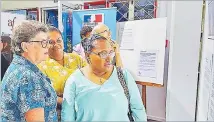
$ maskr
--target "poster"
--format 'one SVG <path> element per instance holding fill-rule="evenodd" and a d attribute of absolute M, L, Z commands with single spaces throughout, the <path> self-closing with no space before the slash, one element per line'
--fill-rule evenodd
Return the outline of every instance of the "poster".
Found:
<path fill-rule="evenodd" d="M 212 63 L 211 67 L 212 71 L 210 78 L 211 78 L 210 80 L 210 84 L 209 84 L 210 86 L 209 91 L 210 89 L 209 100 L 208 107 L 207 120 L 210 121 L 214 121 L 214 70 L 213 66 L 214 68 L 213 62 L 214 64 L 214 54 L 212 54 Z"/>
<path fill-rule="evenodd" d="M 37 20 L 38 19 L 37 16 L 37 11 L 28 11 L 27 19 L 30 20 Z"/>
<path fill-rule="evenodd" d="M 15 14 L 3 12 L 1 12 L 1 35 L 7 36 L 11 36 L 9 35 L 12 34 L 12 30 L 14 26 L 15 25 L 19 23 L 24 20 L 26 20 L 26 15 L 19 14 Z"/>
<path fill-rule="evenodd" d="M 120 34 L 118 34 L 119 38 L 118 37 L 118 42 L 120 42 L 120 49 L 125 50 L 133 50 L 134 48 L 134 30 L 133 25 L 134 27 L 134 22 L 127 23 L 123 22 L 121 22 L 119 23 L 119 27 L 118 31 L 119 29 L 118 33 Z"/>
<path fill-rule="evenodd" d="M 101 9 L 85 10 L 74 10 L 72 14 L 73 21 L 72 22 L 72 27 L 73 25 L 72 32 L 72 45 L 74 46 L 80 43 L 81 40 L 80 35 L 80 31 L 84 24 L 85 25 L 89 25 L 93 26 L 97 24 L 98 23 L 103 23 L 108 26 L 111 31 L 111 36 L 113 40 L 116 40 L 116 17 L 117 9 L 115 8 L 105 8 Z"/>
<path fill-rule="evenodd" d="M 25 10 L 13 10 L 9 11 L 5 11 L 13 14 L 19 14 L 27 16 L 25 15 L 27 15 L 27 11 Z"/>
<path fill-rule="evenodd" d="M 103 13 L 99 13 L 97 14 L 85 14 L 83 17 L 83 26 L 89 26 L 93 27 L 97 25 L 97 24 L 104 23 L 104 14 Z"/>
<path fill-rule="evenodd" d="M 140 55 L 138 67 L 138 74 L 136 74 L 140 77 L 147 77 L 157 79 L 157 61 L 158 51 L 156 50 L 150 50 L 146 51 L 140 51 Z"/>
<path fill-rule="evenodd" d="M 210 36 L 213 40 L 214 38 L 214 1 L 212 0 L 210 1 L 208 1 L 208 19 L 209 17 L 208 22 L 209 20 L 208 24 L 209 22 L 209 38 Z"/>

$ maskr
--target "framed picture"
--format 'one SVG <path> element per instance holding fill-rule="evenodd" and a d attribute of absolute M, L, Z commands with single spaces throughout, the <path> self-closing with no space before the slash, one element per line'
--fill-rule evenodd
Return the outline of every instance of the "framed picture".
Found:
<path fill-rule="evenodd" d="M 37 15 L 38 14 L 37 11 L 28 11 L 27 14 L 27 19 L 30 20 L 38 20 Z"/>

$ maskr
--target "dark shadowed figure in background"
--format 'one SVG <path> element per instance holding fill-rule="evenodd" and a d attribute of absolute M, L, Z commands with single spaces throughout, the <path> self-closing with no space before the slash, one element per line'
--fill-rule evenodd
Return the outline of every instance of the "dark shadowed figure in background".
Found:
<path fill-rule="evenodd" d="M 8 36 L 1 36 L 0 48 L 1 52 L 1 81 L 6 71 L 9 66 L 11 61 L 12 61 L 13 53 L 12 55 L 11 47 L 10 42 L 11 44 L 11 38 Z"/>

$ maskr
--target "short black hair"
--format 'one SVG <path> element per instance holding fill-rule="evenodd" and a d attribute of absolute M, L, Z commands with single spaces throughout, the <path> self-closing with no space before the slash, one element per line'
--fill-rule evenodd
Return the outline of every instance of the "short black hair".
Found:
<path fill-rule="evenodd" d="M 62 32 L 57 28 L 53 26 L 48 26 L 49 33 L 50 32 L 56 31 L 57 32 L 62 36 Z"/>
<path fill-rule="evenodd" d="M 80 36 L 82 40 L 84 35 L 85 37 L 87 33 L 92 32 L 92 30 L 93 28 L 89 26 L 83 26 L 80 32 Z"/>
<path fill-rule="evenodd" d="M 1 41 L 2 43 L 6 43 L 10 44 L 11 42 L 11 38 L 8 36 L 1 36 Z"/>

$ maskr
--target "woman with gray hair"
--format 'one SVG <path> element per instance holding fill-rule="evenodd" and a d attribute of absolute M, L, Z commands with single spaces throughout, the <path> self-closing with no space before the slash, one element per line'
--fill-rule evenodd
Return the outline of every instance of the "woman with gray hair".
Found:
<path fill-rule="evenodd" d="M 62 111 L 62 121 L 135 121 L 147 121 L 147 117 L 145 111 L 138 88 L 132 76 L 129 72 L 118 67 L 113 67 L 112 60 L 115 54 L 114 50 L 110 41 L 104 37 L 96 34 L 92 34 L 90 38 L 82 41 L 83 46 L 88 64 L 87 66 L 80 69 L 73 73 L 68 79 L 66 83 L 63 96 Z"/>
<path fill-rule="evenodd" d="M 12 37 L 11 40 L 12 44 L 12 48 L 14 55 L 13 59 L 4 76 L 2 82 L 0 96 L 2 97 L 0 101 L 1 115 L 1 122 L 8 121 L 57 121 L 57 115 L 56 111 L 57 97 L 49 79 L 44 75 L 39 70 L 36 65 L 41 62 L 47 59 L 48 57 L 49 40 L 47 35 L 48 29 L 45 25 L 36 21 L 23 21 L 13 29 Z"/>

